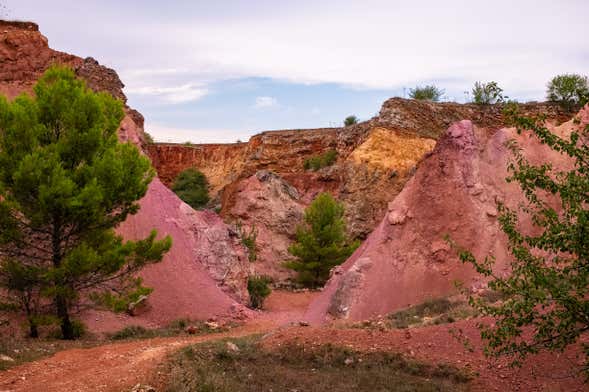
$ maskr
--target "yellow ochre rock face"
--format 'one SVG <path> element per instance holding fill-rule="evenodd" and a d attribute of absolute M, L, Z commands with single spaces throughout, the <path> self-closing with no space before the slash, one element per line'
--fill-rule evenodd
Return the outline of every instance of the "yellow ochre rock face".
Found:
<path fill-rule="evenodd" d="M 404 172 L 414 167 L 424 154 L 432 151 L 436 142 L 434 139 L 405 135 L 400 134 L 395 131 L 379 127 L 371 129 L 366 141 L 360 145 L 350 154 L 349 159 L 356 164 L 366 164 L 372 167 L 388 170 L 396 170 Z"/>

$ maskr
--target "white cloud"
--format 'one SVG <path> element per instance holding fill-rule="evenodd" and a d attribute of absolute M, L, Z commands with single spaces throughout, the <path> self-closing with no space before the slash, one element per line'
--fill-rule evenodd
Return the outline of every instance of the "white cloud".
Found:
<path fill-rule="evenodd" d="M 260 96 L 255 98 L 254 108 L 259 109 L 264 109 L 269 108 L 276 107 L 279 105 L 277 99 L 273 97 L 267 96 Z"/>
<path fill-rule="evenodd" d="M 161 99 L 162 101 L 173 104 L 183 103 L 198 100 L 208 93 L 207 89 L 199 86 L 195 86 L 191 84 L 185 84 L 180 86 L 167 87 L 153 86 L 136 87 L 126 88 L 125 92 L 130 95 L 144 95 L 155 96 Z"/>
<path fill-rule="evenodd" d="M 458 0 L 409 2 L 398 0 L 339 0 L 283 2 L 252 1 L 234 2 L 230 8 L 223 2 L 177 2 L 163 15 L 155 2 L 139 8 L 132 2 L 91 2 L 81 8 L 66 0 L 57 0 L 44 7 L 36 0 L 8 0 L 16 17 L 31 18 L 41 23 L 41 28 L 51 40 L 60 42 L 56 48 L 83 55 L 92 55 L 118 70 L 151 67 L 158 79 L 173 78 L 176 86 L 192 83 L 200 86 L 178 94 L 181 101 L 203 95 L 195 92 L 214 81 L 244 77 L 266 77 L 302 83 L 333 83 L 360 88 L 394 89 L 434 82 L 455 95 L 471 87 L 475 80 L 497 80 L 509 96 L 520 92 L 529 97 L 542 98 L 545 84 L 555 74 L 565 72 L 586 73 L 589 66 L 589 55 L 586 42 L 586 16 L 589 12 L 589 2 L 585 0 L 514 0 L 477 1 Z M 149 72 L 143 72 L 135 80 L 123 78 L 131 90 L 153 85 L 168 86 L 148 80 Z M 63 22 L 64 11 L 76 22 L 65 29 Z M 72 37 L 72 29 L 80 33 Z"/>
<path fill-rule="evenodd" d="M 158 142 L 180 143 L 189 142 L 198 144 L 215 143 L 232 143 L 238 140 L 246 141 L 256 132 L 246 130 L 232 129 L 188 128 L 172 127 L 156 123 L 146 122 L 145 130 Z"/>

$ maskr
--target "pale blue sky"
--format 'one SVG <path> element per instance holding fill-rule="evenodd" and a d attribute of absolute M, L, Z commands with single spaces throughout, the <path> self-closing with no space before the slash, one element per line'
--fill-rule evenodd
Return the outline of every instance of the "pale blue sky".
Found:
<path fill-rule="evenodd" d="M 135 1 L 0 0 L 6 7 L 3 17 L 36 21 L 53 48 L 82 56 L 92 56 L 102 63 L 116 69 L 125 84 L 130 105 L 144 114 L 148 131 L 161 141 L 229 142 L 250 137 L 261 130 L 334 126 L 351 113 L 365 120 L 376 114 L 384 100 L 395 95 L 402 96 L 409 87 L 433 83 L 446 90 L 446 99 L 462 102 L 475 81 L 497 80 L 510 97 L 522 100 L 543 100 L 546 83 L 554 74 L 566 72 L 588 73 L 589 65 L 586 19 L 589 14 L 589 2 L 584 0 L 536 1 L 477 0 L 415 1 L 375 0 L 353 1 L 263 1 L 259 0 L 227 1 Z"/>

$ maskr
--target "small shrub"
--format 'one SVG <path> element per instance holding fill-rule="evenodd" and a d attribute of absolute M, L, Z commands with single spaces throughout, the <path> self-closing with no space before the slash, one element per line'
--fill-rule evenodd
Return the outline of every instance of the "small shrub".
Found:
<path fill-rule="evenodd" d="M 344 121 L 344 126 L 349 126 L 357 124 L 359 122 L 358 118 L 354 115 L 352 115 L 347 117 L 346 117 Z"/>
<path fill-rule="evenodd" d="M 257 230 L 254 224 L 250 229 L 249 232 L 244 229 L 242 223 L 238 221 L 236 224 L 236 228 L 239 236 L 243 245 L 248 249 L 248 260 L 251 262 L 255 262 L 257 259 L 257 242 L 256 244 L 257 236 Z"/>
<path fill-rule="evenodd" d="M 473 102 L 477 104 L 486 105 L 490 104 L 501 103 L 507 98 L 503 96 L 503 89 L 498 86 L 497 82 L 493 81 L 486 83 L 476 81 L 474 86 L 472 90 Z"/>
<path fill-rule="evenodd" d="M 85 325 L 82 321 L 74 319 L 75 320 L 71 320 L 72 327 L 73 333 L 73 339 L 78 339 L 86 335 L 87 330 Z M 59 339 L 64 339 L 61 329 L 57 328 L 48 334 L 48 338 Z"/>
<path fill-rule="evenodd" d="M 418 100 L 426 100 L 430 101 L 437 102 L 442 98 L 445 92 L 444 90 L 439 88 L 434 85 L 427 85 L 423 87 L 418 86 L 415 88 L 410 90 L 409 94 L 410 98 Z"/>
<path fill-rule="evenodd" d="M 571 110 L 586 103 L 589 98 L 589 86 L 587 77 L 577 74 L 564 74 L 555 76 L 548 84 L 547 93 L 547 100 L 558 103 L 567 110 Z"/>
<path fill-rule="evenodd" d="M 112 334 L 110 337 L 113 340 L 121 340 L 135 338 L 141 338 L 151 336 L 150 330 L 138 325 L 129 326 L 124 328 L 123 329 Z"/>
<path fill-rule="evenodd" d="M 266 276 L 252 276 L 248 278 L 248 290 L 250 297 L 250 303 L 252 308 L 257 309 L 261 309 L 267 296 L 271 293 L 271 289 L 269 286 L 272 280 Z"/>
<path fill-rule="evenodd" d="M 334 164 L 337 159 L 338 154 L 336 150 L 332 149 L 327 151 L 320 155 L 309 158 L 304 161 L 304 170 L 311 170 L 316 171 L 322 168 L 330 166 Z"/>
<path fill-rule="evenodd" d="M 154 140 L 152 136 L 152 135 L 145 131 L 143 132 L 144 136 L 144 139 L 147 144 L 154 144 Z"/>
<path fill-rule="evenodd" d="M 172 186 L 172 190 L 185 202 L 195 209 L 203 208 L 209 201 L 208 186 L 208 182 L 205 175 L 195 168 L 188 168 L 178 174 Z"/>

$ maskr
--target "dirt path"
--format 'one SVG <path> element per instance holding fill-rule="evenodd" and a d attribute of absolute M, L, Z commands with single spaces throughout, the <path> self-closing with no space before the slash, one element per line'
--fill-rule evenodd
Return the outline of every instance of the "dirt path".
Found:
<path fill-rule="evenodd" d="M 130 391 L 136 383 L 165 382 L 165 376 L 158 376 L 158 366 L 164 362 L 167 355 L 187 345 L 229 337 L 239 337 L 259 333 L 271 333 L 264 343 L 271 346 L 294 340 L 305 345 L 316 345 L 330 343 L 361 350 L 379 350 L 399 352 L 416 359 L 434 363 L 448 363 L 478 374 L 471 384 L 473 391 L 586 391 L 583 380 L 572 370 L 580 365 L 579 350 L 569 350 L 561 354 L 544 354 L 535 357 L 522 368 L 511 369 L 505 359 L 491 361 L 483 356 L 481 350 L 482 345 L 476 325 L 477 320 L 461 321 L 453 324 L 441 325 L 409 330 L 376 330 L 336 328 L 285 327 L 299 320 L 308 303 L 314 297 L 312 293 L 295 294 L 277 292 L 269 299 L 266 311 L 246 325 L 221 333 L 198 336 L 183 336 L 113 343 L 86 349 L 72 349 L 60 352 L 49 358 L 21 365 L 0 373 L 0 392 L 34 391 L 53 392 L 69 392 L 88 391 L 113 392 Z M 471 349 L 466 349 L 462 343 L 453 337 L 449 330 L 458 331 L 472 343 Z"/>
<path fill-rule="evenodd" d="M 229 337 L 239 337 L 255 333 L 261 333 L 277 328 L 269 324 L 252 324 L 222 333 L 191 337 L 183 336 L 179 337 L 150 339 L 104 345 L 87 349 L 73 349 L 60 352 L 51 357 L 38 361 L 21 365 L 0 373 L 0 392 L 19 391 L 69 392 L 96 391 L 112 392 L 129 391 L 136 383 L 147 383 L 166 355 L 186 345 Z"/>
<path fill-rule="evenodd" d="M 84 392 L 88 391 L 113 392 L 129 391 L 136 383 L 146 383 L 154 377 L 158 366 L 168 354 L 190 344 L 231 337 L 240 337 L 253 334 L 275 331 L 292 322 L 298 321 L 315 294 L 311 293 L 292 293 L 276 291 L 268 299 L 266 311 L 244 326 L 221 333 L 198 336 L 184 336 L 149 339 L 107 344 L 87 349 L 70 349 L 41 360 L 24 364 L 0 373 L 0 392 L 42 391 L 47 392 Z"/>

